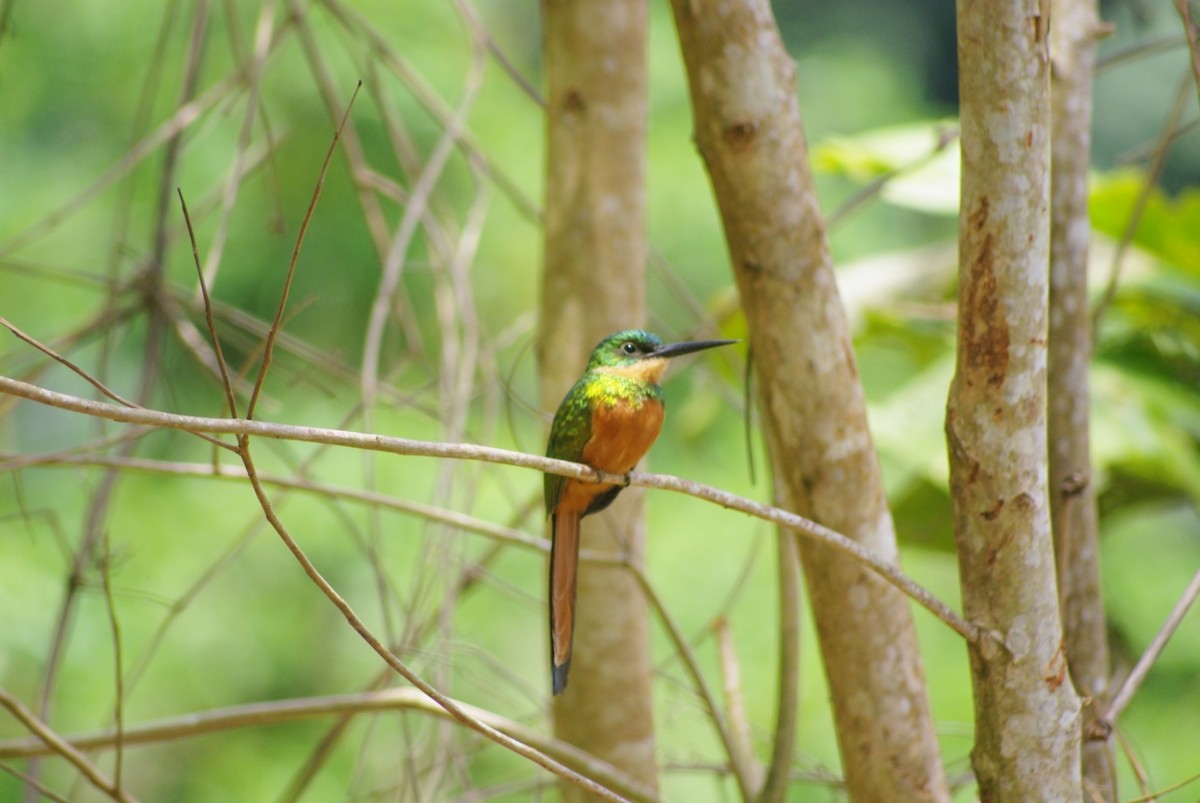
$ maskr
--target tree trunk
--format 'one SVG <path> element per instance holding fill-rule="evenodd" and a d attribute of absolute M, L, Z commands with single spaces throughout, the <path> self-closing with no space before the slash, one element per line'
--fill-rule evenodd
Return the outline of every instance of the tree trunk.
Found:
<path fill-rule="evenodd" d="M 541 408 L 551 413 L 581 373 L 591 348 L 609 332 L 641 324 L 645 317 L 644 147 L 647 109 L 645 65 L 647 9 L 643 0 L 544 0 L 547 89 L 547 154 L 544 268 L 538 353 L 541 372 Z M 619 568 L 584 564 L 580 566 L 573 659 L 568 689 L 553 703 L 555 735 L 611 763 L 650 788 L 657 788 L 647 604 L 630 572 Z M 583 520 L 583 549 L 643 559 L 642 492 L 628 488 L 607 511 Z M 573 802 L 587 797 L 575 786 L 563 785 L 564 798 Z"/>
<path fill-rule="evenodd" d="M 672 0 L 691 92 L 696 140 L 712 182 L 750 331 L 753 359 L 760 382 L 763 421 L 781 506 L 813 518 L 893 560 L 897 553 L 893 528 L 870 435 L 846 318 L 838 296 L 809 165 L 795 89 L 795 66 L 785 51 L 767 0 L 736 3 Z M 859 801 L 948 801 L 909 604 L 900 593 L 860 565 L 803 539 L 799 545 L 829 684 L 846 781 L 852 799 Z"/>
<path fill-rule="evenodd" d="M 968 619 L 997 634 L 1002 643 L 986 638 L 970 646 L 976 719 L 973 763 L 982 801 L 1068 801 L 1081 797 L 1079 701 L 1068 678 L 1060 620 L 1047 493 L 1046 425 L 1045 421 L 1050 154 L 1048 4 L 957 0 L 962 157 L 962 191 L 959 230 L 958 353 L 946 418 L 951 482 L 964 609 Z"/>
<path fill-rule="evenodd" d="M 1051 13 L 1052 117 L 1050 283 L 1048 413 L 1050 510 L 1055 545 L 1068 667 L 1077 692 L 1085 699 L 1083 733 L 1096 732 L 1096 719 L 1104 709 L 1110 669 L 1104 607 L 1101 593 L 1096 500 L 1089 446 L 1089 371 L 1091 352 L 1091 323 L 1087 287 L 1088 247 L 1090 235 L 1088 212 L 1088 174 L 1090 155 L 1091 95 L 1096 40 L 1101 30 L 1095 0 L 1054 0 Z M 1082 744 L 1082 768 L 1086 799 L 1115 801 L 1117 792 L 1111 745 L 1097 732 Z"/>

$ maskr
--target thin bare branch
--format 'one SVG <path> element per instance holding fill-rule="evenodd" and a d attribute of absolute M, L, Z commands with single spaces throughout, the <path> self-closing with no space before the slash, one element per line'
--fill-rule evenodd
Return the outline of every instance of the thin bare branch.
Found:
<path fill-rule="evenodd" d="M 0 704 L 10 712 L 24 727 L 35 735 L 45 747 L 44 754 L 55 754 L 61 756 L 77 768 L 80 772 L 91 784 L 111 798 L 122 803 L 136 803 L 135 798 L 108 778 L 73 746 L 59 735 L 15 697 L 4 689 L 0 689 Z"/>
<path fill-rule="evenodd" d="M 352 628 L 389 666 L 442 708 L 454 719 L 489 739 L 604 800 L 624 802 L 624 798 L 601 784 L 573 770 L 525 743 L 511 737 L 472 715 L 457 702 L 440 692 L 413 671 L 379 640 L 357 615 L 349 604 L 323 576 L 292 537 L 276 514 L 263 485 L 257 476 L 249 448 L 249 435 L 239 435 L 239 443 L 241 456 L 254 491 L 265 516 L 310 579 L 340 612 Z"/>
<path fill-rule="evenodd" d="M 483 535 L 494 541 L 548 552 L 548 540 L 533 537 L 517 529 L 506 527 L 462 513 L 384 494 L 286 476 L 260 473 L 263 484 L 307 492 L 385 508 L 431 520 L 463 530 Z M 245 481 L 247 477 L 244 468 L 224 465 L 161 461 L 148 459 L 93 456 L 48 455 L 44 456 L 0 456 L 0 471 L 29 466 L 70 465 L 89 465 L 113 467 L 128 470 L 235 481 Z"/>
<path fill-rule="evenodd" d="M 1152 793 L 1133 798 L 1125 803 L 1149 803 L 1157 799 L 1159 796 L 1174 792 L 1184 787 L 1200 781 L 1200 772 L 1178 782 L 1156 790 Z"/>
<path fill-rule="evenodd" d="M 703 702 L 706 711 L 712 721 L 726 754 L 744 800 L 750 800 L 754 790 L 751 765 L 745 762 L 752 758 L 739 749 L 733 738 L 724 712 L 704 676 L 694 652 L 642 568 L 633 562 L 625 561 L 620 563 L 634 575 L 643 594 L 658 616 L 691 680 L 693 689 Z"/>
<path fill-rule="evenodd" d="M 126 399 L 108 388 L 100 381 L 65 357 L 26 333 L 4 318 L 0 316 L 0 325 L 6 328 L 17 337 L 66 367 L 92 385 L 104 395 L 120 404 L 130 407 L 138 406 L 133 402 Z"/>
<path fill-rule="evenodd" d="M 28 788 L 34 790 L 39 794 L 57 803 L 71 803 L 71 801 L 50 789 L 38 779 L 27 773 L 22 772 L 6 764 L 0 763 L 0 769 L 19 779 Z"/>
<path fill-rule="evenodd" d="M 135 408 L 141 406 L 121 396 L 110 389 L 97 378 L 51 348 L 24 332 L 4 318 L 0 316 L 0 323 L 17 337 L 66 367 L 92 385 L 104 395 L 125 406 Z M 230 446 L 202 433 L 195 433 L 200 437 L 218 447 L 232 450 Z"/>
<path fill-rule="evenodd" d="M 102 192 L 160 149 L 168 141 L 177 136 L 227 98 L 245 79 L 240 73 L 233 73 L 194 99 L 178 107 L 170 119 L 166 120 L 153 132 L 130 148 L 125 155 L 97 179 L 64 204 L 12 239 L 0 245 L 0 259 L 6 258 L 48 234 L 65 221 L 85 208 Z M 278 38 L 271 45 L 278 44 Z"/>
<path fill-rule="evenodd" d="M 758 803 L 779 803 L 785 799 L 788 790 L 796 738 L 800 705 L 799 677 L 800 673 L 800 622 L 801 618 L 800 557 L 796 540 L 791 532 L 779 528 L 776 534 L 779 611 L 779 660 L 778 697 L 773 749 L 770 763 L 760 790 Z"/>
<path fill-rule="evenodd" d="M 102 537 L 104 553 L 101 564 L 101 575 L 106 609 L 113 646 L 113 659 L 115 746 L 114 786 L 120 790 L 123 785 L 124 752 L 125 701 L 124 664 L 121 631 L 112 584 L 112 560 L 110 535 L 106 532 Z"/>
<path fill-rule="evenodd" d="M 125 746 L 145 746 L 243 728 L 300 721 L 334 715 L 351 715 L 380 712 L 414 710 L 445 718 L 453 717 L 417 689 L 395 688 L 376 691 L 255 703 L 217 709 L 130 726 L 124 734 Z M 455 702 L 463 711 L 514 738 L 536 747 L 566 765 L 597 780 L 631 800 L 650 803 L 658 798 L 612 767 L 571 745 L 548 737 L 542 732 L 482 708 L 461 702 Z M 24 758 L 56 752 L 38 738 L 0 740 L 0 759 Z M 76 750 L 109 750 L 115 747 L 116 735 L 111 729 L 92 733 L 68 735 L 61 740 Z"/>
<path fill-rule="evenodd" d="M 285 425 L 253 420 L 185 416 L 143 409 L 129 409 L 48 390 L 0 375 L 0 391 L 46 405 L 119 422 L 187 431 L 262 437 L 341 446 L 407 455 L 493 462 L 597 482 L 624 484 L 627 477 L 608 475 L 580 464 L 486 446 L 432 442 L 324 428 Z M 972 643 L 1000 638 L 969 622 L 903 572 L 897 565 L 838 533 L 801 516 L 709 486 L 668 475 L 633 472 L 627 479 L 630 485 L 669 490 L 700 498 L 791 529 L 804 537 L 821 542 L 868 567 Z"/>
<path fill-rule="evenodd" d="M 226 399 L 227 408 L 233 417 L 238 417 L 238 412 L 235 393 L 218 335 L 213 315 L 213 311 L 204 271 L 201 266 L 196 240 L 192 223 L 182 191 L 177 189 L 179 199 L 186 226 L 198 279 L 198 284 L 201 295 L 210 338 Z"/>
<path fill-rule="evenodd" d="M 1118 289 L 1125 256 L 1141 224 L 1146 206 L 1162 172 L 1168 152 L 1183 114 L 1188 96 L 1187 90 L 1189 81 L 1185 75 L 1177 89 L 1173 105 L 1161 129 L 1153 150 L 1153 157 L 1114 254 L 1108 281 L 1092 312 L 1092 341 L 1097 343 L 1100 324 Z"/>
<path fill-rule="evenodd" d="M 390 243 L 385 259 L 379 285 L 369 315 L 364 348 L 361 381 L 365 401 L 364 410 L 368 415 L 373 408 L 379 369 L 379 361 L 385 326 L 403 270 L 410 245 L 429 203 L 430 197 L 457 143 L 464 131 L 467 118 L 482 85 L 484 60 L 477 55 L 468 74 L 463 98 L 451 120 L 444 130 L 422 170 L 408 199 L 402 219 Z"/>
<path fill-rule="evenodd" d="M 1157 799 L 1150 791 L 1150 780 L 1147 772 L 1138 753 L 1130 743 L 1120 728 L 1115 728 L 1113 733 L 1135 777 L 1139 789 L 1142 794 L 1144 800 L 1148 802 Z"/>
<path fill-rule="evenodd" d="M 262 75 L 275 33 L 274 25 L 275 2 L 265 2 L 260 10 L 254 38 L 254 51 L 245 66 L 247 92 L 243 120 L 236 147 L 233 168 L 227 178 L 221 194 L 221 212 L 204 269 L 198 269 L 203 283 L 210 287 L 214 284 L 228 234 L 238 193 L 244 175 L 246 162 L 251 159 L 250 144 L 254 123 L 261 106 L 260 92 Z M 195 242 L 189 225 L 189 234 Z"/>
<path fill-rule="evenodd" d="M 1103 717 L 1110 724 L 1115 723 L 1138 690 L 1155 662 L 1200 594 L 1200 570 L 1194 576 L 1178 600 L 1161 628 L 1115 694 Z"/>
<path fill-rule="evenodd" d="M 1097 74 L 1119 66 L 1127 62 L 1147 57 L 1171 50 L 1187 44 L 1187 37 L 1181 34 L 1168 34 L 1136 42 L 1126 47 L 1112 51 L 1097 59 L 1095 68 Z M 1104 28 L 1103 33 L 1111 33 L 1112 28 L 1110 23 Z"/>
<path fill-rule="evenodd" d="M 1193 77 L 1194 86 L 1200 98 L 1200 45 L 1197 40 L 1197 26 L 1192 22 L 1190 5 L 1187 0 L 1174 0 L 1174 4 L 1182 22 L 1190 56 L 1189 61 Z"/>
<path fill-rule="evenodd" d="M 735 756 L 730 765 L 735 768 L 735 777 L 738 782 L 748 784 L 741 791 L 743 800 L 751 800 L 762 786 L 763 769 L 754 754 L 749 721 L 747 716 L 741 678 L 741 672 L 731 627 L 728 618 L 721 616 L 712 625 L 716 637 L 727 721 L 730 741 L 729 748 Z M 742 768 L 742 775 L 737 774 L 736 768 Z"/>
<path fill-rule="evenodd" d="M 346 108 L 340 124 L 335 131 L 321 168 L 309 205 L 299 229 L 273 323 L 268 331 L 258 375 L 247 407 L 246 418 L 253 418 L 258 400 L 272 360 L 275 341 L 281 328 L 288 297 L 295 274 L 302 245 L 321 193 L 329 166 L 361 85 L 359 80 Z"/>
<path fill-rule="evenodd" d="M 387 38 L 357 9 L 342 0 L 321 0 L 322 4 L 335 20 L 354 36 L 364 39 L 393 73 L 400 79 L 419 102 L 443 128 L 449 127 L 454 113 L 447 103 L 401 55 Z M 501 191 L 521 214 L 532 221 L 540 221 L 542 213 L 538 206 L 503 169 L 488 157 L 472 135 L 465 133 L 457 142 L 470 158 L 478 163 L 482 171 Z"/>

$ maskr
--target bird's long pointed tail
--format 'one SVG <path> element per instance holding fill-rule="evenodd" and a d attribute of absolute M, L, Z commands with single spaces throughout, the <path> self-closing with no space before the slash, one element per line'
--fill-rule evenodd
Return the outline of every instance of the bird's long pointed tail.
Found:
<path fill-rule="evenodd" d="M 579 551 L 580 513 L 563 512 L 552 515 L 552 541 L 550 563 L 549 601 L 552 683 L 553 694 L 558 695 L 565 689 L 571 660 L 575 611 L 578 559 Z"/>

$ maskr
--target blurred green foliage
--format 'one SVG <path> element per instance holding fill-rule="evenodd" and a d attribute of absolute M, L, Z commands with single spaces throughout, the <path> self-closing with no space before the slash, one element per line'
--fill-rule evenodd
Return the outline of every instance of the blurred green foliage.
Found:
<path fill-rule="evenodd" d="M 351 115 L 389 232 L 462 98 L 473 59 L 486 60 L 477 97 L 466 113 L 467 138 L 437 180 L 430 215 L 408 249 L 380 366 L 388 385 L 373 418 L 376 431 L 432 440 L 448 437 L 540 452 L 547 411 L 537 411 L 532 344 L 540 262 L 541 107 L 508 71 L 540 87 L 539 31 L 535 4 L 490 0 L 476 9 L 503 60 L 477 49 L 450 2 L 361 3 L 284 3 L 273 18 L 280 40 L 265 63 L 254 125 L 213 291 L 225 353 L 235 369 L 252 369 L 337 120 L 360 77 L 365 84 Z M 169 309 L 205 338 L 193 262 L 174 191 L 179 186 L 190 206 L 203 263 L 222 228 L 221 198 L 238 159 L 247 92 L 237 76 L 253 56 L 259 4 L 211 3 L 194 96 L 200 115 L 184 132 L 170 185 L 163 185 L 164 139 L 140 148 L 177 111 L 197 5 L 138 2 L 14 5 L 0 40 L 0 315 L 131 397 L 149 364 L 139 276 L 153 264 L 159 229 Z M 958 601 L 941 422 L 952 363 L 956 162 L 943 65 L 954 60 L 944 13 L 917 14 L 913 6 L 865 3 L 778 9 L 800 70 L 798 88 L 831 236 L 907 571 L 954 605 Z M 64 734 L 112 724 L 117 666 L 100 568 L 107 564 L 119 622 L 126 725 L 241 703 L 359 691 L 381 671 L 379 662 L 287 556 L 243 483 L 123 470 L 99 519 L 109 547 L 88 557 L 53 692 L 52 724 Z M 1163 190 L 1151 188 L 1097 342 L 1093 431 L 1104 521 L 1104 573 L 1119 675 L 1137 658 L 1200 563 L 1200 400 L 1200 197 L 1175 162 Z M 492 548 L 486 539 L 421 517 L 317 494 L 276 490 L 280 512 L 316 565 L 406 660 L 462 698 L 544 729 L 546 708 L 542 554 L 506 546 L 460 595 L 453 581 Z M 388 243 L 375 242 L 342 141 L 303 245 L 283 342 L 266 389 L 265 419 L 355 429 L 365 329 Z M 734 633 L 759 754 L 768 745 L 775 685 L 774 552 L 769 528 L 683 497 L 650 495 L 648 571 L 715 685 L 719 676 L 710 624 L 727 615 Z M 667 7 L 651 12 L 647 222 L 653 251 L 650 325 L 670 337 L 715 321 L 738 333 L 723 238 L 706 177 L 691 142 L 687 92 Z M 7 468 L 0 482 L 0 685 L 29 702 L 39 695 L 72 563 L 105 481 L 99 467 Z M 359 716 L 313 779 L 306 800 L 433 796 L 463 777 L 498 799 L 528 800 L 540 778 L 522 761 L 418 714 Z M 257 443 L 260 471 L 379 491 L 540 533 L 539 478 L 524 470 L 379 457 L 297 444 Z M 249 728 L 125 751 L 125 778 L 144 800 L 278 800 L 329 728 L 323 720 Z M 670 414 L 651 467 L 768 500 L 768 480 L 749 481 L 742 420 L 740 360 L 696 361 L 667 387 Z M 1193 612 L 1120 725 L 1155 786 L 1200 772 L 1200 655 Z M 1095 288 L 1101 292 L 1146 180 L 1140 168 L 1110 169 L 1116 155 L 1150 140 L 1168 101 L 1144 90 L 1163 69 L 1158 57 L 1113 68 L 1102 79 L 1154 104 L 1152 115 L 1113 115 L 1112 102 L 1098 101 L 1099 172 L 1093 194 Z M 705 767 L 719 757 L 713 733 L 660 629 L 656 629 L 658 739 L 667 800 L 722 800 L 734 790 Z M 933 705 L 952 777 L 968 769 L 971 709 L 966 653 L 956 635 L 916 609 Z M 69 413 L 0 399 L 0 453 L 39 456 L 121 431 Z M 223 414 L 221 389 L 184 343 L 182 326 L 168 332 L 148 406 L 203 415 Z M 798 773 L 837 772 L 837 754 L 815 640 L 806 630 Z M 74 394 L 91 392 L 82 380 L 6 335 L 0 372 Z M 203 465 L 214 460 L 210 447 L 182 433 L 156 433 L 140 441 L 135 456 Z M 457 248 L 479 235 L 469 270 L 473 335 L 432 229 Z M 481 348 L 467 400 L 439 384 L 465 342 Z M 98 799 L 55 759 L 44 778 L 74 800 Z M 17 799 L 20 781 L 0 773 L 0 799 Z M 444 412 L 468 400 L 464 426 L 454 431 Z M 794 799 L 838 793 L 798 782 Z M 25 735 L 13 720 L 0 716 L 0 739 Z M 1183 64 L 1177 47 L 1164 67 L 1170 75 Z M 1160 800 L 1195 800 L 1192 786 Z M 1122 790 L 1137 788 L 1122 760 Z M 461 764 L 437 769 L 447 751 Z M 112 753 L 94 759 L 112 774 Z"/>

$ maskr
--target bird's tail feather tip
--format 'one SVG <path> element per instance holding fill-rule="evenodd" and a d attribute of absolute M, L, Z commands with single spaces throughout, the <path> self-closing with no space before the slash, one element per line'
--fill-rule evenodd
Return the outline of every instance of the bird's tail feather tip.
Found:
<path fill-rule="evenodd" d="M 560 665 L 552 665 L 552 685 L 553 695 L 557 696 L 563 692 L 567 685 L 567 681 L 570 664 L 570 659 Z"/>

